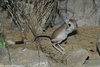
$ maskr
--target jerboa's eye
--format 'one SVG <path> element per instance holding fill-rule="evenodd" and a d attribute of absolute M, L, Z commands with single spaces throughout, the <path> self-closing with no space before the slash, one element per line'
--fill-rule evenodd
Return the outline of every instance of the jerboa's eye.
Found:
<path fill-rule="evenodd" d="M 69 28 L 71 25 L 72 24 L 68 24 Z"/>

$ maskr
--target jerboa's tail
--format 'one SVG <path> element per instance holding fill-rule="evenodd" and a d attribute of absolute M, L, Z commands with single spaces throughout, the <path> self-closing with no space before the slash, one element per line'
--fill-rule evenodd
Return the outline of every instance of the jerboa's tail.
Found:
<path fill-rule="evenodd" d="M 31 44 L 37 39 L 40 37 L 46 37 L 50 39 L 51 39 L 51 36 L 47 35 L 42 35 L 34 37 L 31 41 L 24 42 L 24 40 L 19 41 L 7 40 L 8 39 L 5 40 L 7 44 L 11 44 L 15 45 L 16 43 L 16 45 L 21 44 Z"/>
<path fill-rule="evenodd" d="M 14 45 L 17 44 L 15 45 L 20 44 L 24 44 L 24 41 L 23 40 L 19 41 L 7 40 L 8 39 L 5 40 L 7 44 L 12 44 Z"/>
<path fill-rule="evenodd" d="M 52 39 L 51 36 L 47 35 L 40 35 L 35 37 L 30 41 L 29 41 L 24 44 L 31 44 L 37 39 L 40 37 L 45 37 L 50 39 L 51 40 Z"/>

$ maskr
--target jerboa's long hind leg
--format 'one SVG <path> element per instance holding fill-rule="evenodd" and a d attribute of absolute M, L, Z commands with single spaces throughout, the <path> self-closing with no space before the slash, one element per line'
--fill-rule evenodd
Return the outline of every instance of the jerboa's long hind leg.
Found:
<path fill-rule="evenodd" d="M 62 50 L 64 51 L 65 49 L 59 44 L 57 44 L 61 49 Z"/>
<path fill-rule="evenodd" d="M 59 52 L 61 52 L 62 54 L 65 54 L 65 52 L 61 51 L 65 49 L 63 48 L 57 44 L 61 49 L 58 48 L 56 45 L 56 44 L 53 44 L 53 47 L 58 50 Z M 61 50 L 61 49 L 63 49 Z"/>

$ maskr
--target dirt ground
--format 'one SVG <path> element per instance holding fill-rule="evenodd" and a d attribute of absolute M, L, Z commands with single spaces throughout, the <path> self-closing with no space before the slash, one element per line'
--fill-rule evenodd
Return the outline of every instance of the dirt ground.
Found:
<path fill-rule="evenodd" d="M 100 27 L 98 26 L 81 26 L 83 27 L 79 27 L 76 34 L 72 35 L 70 35 L 66 41 L 61 44 L 62 48 L 63 46 L 66 51 L 66 55 L 71 52 L 77 49 L 84 49 L 88 51 L 89 53 L 89 59 L 98 58 L 100 58 L 100 57 L 97 51 L 96 46 L 97 35 L 99 32 L 100 31 Z M 23 45 L 25 44 L 19 45 L 8 45 L 9 48 L 11 48 L 15 49 L 19 47 L 23 47 L 24 46 L 26 48 L 34 50 L 38 50 L 38 45 L 39 45 L 41 50 L 45 53 L 47 54 L 45 55 L 51 59 L 56 60 L 54 61 L 65 63 L 64 60 L 65 55 L 63 55 L 58 51 L 54 48 L 53 49 L 51 41 L 47 38 L 40 38 L 40 43 L 41 43 L 40 45 L 38 41 L 28 45 Z M 34 37 L 31 32 L 29 33 L 21 33 L 17 30 L 19 29 L 15 29 L 8 24 L 9 25 L 3 26 L 5 27 L 5 31 L 4 35 L 5 34 L 7 39 L 9 39 L 17 41 L 21 40 L 23 38 L 27 39 L 25 40 L 30 40 Z M 45 32 L 42 33 L 45 34 L 51 34 L 55 29 L 56 28 L 52 29 L 54 28 L 50 28 Z"/>

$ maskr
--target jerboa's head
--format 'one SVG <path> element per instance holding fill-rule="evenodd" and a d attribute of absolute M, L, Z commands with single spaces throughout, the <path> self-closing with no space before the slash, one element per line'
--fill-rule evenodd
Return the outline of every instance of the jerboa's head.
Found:
<path fill-rule="evenodd" d="M 77 30 L 78 27 L 77 22 L 75 19 L 69 19 L 68 26 L 69 24 L 69 27 L 73 26 L 74 30 Z"/>

